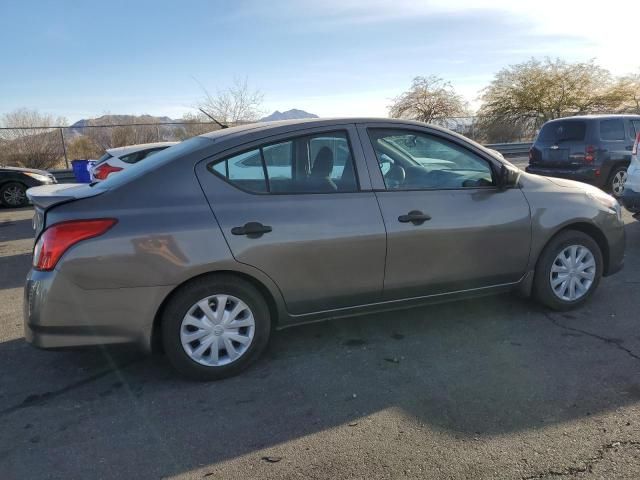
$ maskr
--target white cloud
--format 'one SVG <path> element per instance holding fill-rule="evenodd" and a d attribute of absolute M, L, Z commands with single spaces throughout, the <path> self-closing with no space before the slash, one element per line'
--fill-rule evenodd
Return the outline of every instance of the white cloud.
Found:
<path fill-rule="evenodd" d="M 544 54 L 572 60 L 587 60 L 594 57 L 599 64 L 611 70 L 617 75 L 639 70 L 640 62 L 635 55 L 638 34 L 635 22 L 635 15 L 638 10 L 636 2 L 631 0 L 611 0 L 601 3 L 567 0 L 538 0 L 534 2 L 523 0 L 344 0 L 325 0 L 312 6 L 307 2 L 289 4 L 288 9 L 292 14 L 305 16 L 308 20 L 312 19 L 320 25 L 342 27 L 349 24 L 384 23 L 410 20 L 449 13 L 455 15 L 486 12 L 508 17 L 526 33 L 541 37 L 563 37 L 572 39 L 575 46 L 568 50 L 564 44 L 555 51 L 547 48 Z M 535 45 L 530 50 L 535 53 Z"/>

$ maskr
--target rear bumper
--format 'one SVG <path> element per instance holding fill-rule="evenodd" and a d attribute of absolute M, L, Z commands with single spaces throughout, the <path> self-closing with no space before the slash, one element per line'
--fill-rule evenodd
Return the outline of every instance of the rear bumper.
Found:
<path fill-rule="evenodd" d="M 581 167 L 577 169 L 549 168 L 528 165 L 525 169 L 526 172 L 539 175 L 569 179 L 587 183 L 602 188 L 606 183 L 607 177 L 604 171 L 597 167 L 590 166 L 588 167 Z"/>
<path fill-rule="evenodd" d="M 163 300 L 170 291 L 171 287 L 149 287 L 85 290 L 70 282 L 59 271 L 43 272 L 32 270 L 28 274 L 24 291 L 24 332 L 26 341 L 39 348 L 49 349 L 120 343 L 136 343 L 144 350 L 150 350 L 154 316 Z"/>

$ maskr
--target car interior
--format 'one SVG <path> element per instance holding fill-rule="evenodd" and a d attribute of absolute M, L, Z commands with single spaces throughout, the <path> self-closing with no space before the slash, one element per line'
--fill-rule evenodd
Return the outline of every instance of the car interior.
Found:
<path fill-rule="evenodd" d="M 215 163 L 209 166 L 210 170 L 226 179 L 230 183 L 244 190 L 262 193 L 325 193 L 358 191 L 358 186 L 351 152 L 345 133 L 333 133 L 325 135 L 300 137 L 275 144 L 268 145 Z"/>
<path fill-rule="evenodd" d="M 448 189 L 489 187 L 495 185 L 491 166 L 487 161 L 455 144 L 435 137 L 409 132 L 405 133 L 396 131 L 372 130 L 370 136 L 387 189 L 400 189 L 404 190 L 421 189 Z"/>

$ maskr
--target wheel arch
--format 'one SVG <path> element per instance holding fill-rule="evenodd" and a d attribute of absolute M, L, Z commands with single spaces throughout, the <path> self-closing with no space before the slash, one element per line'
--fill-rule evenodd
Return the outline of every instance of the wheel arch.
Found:
<path fill-rule="evenodd" d="M 597 244 L 602 254 L 603 260 L 603 275 L 607 274 L 609 267 L 609 246 L 605 235 L 598 227 L 591 223 L 585 222 L 575 222 L 564 225 L 553 233 L 546 241 L 538 253 L 535 261 L 534 270 L 537 266 L 543 252 L 552 241 L 554 239 L 560 234 L 566 231 L 571 230 L 579 231 L 591 237 Z"/>
<path fill-rule="evenodd" d="M 162 345 L 162 336 L 161 319 L 165 308 L 168 303 L 182 288 L 195 281 L 208 277 L 213 277 L 221 275 L 231 275 L 248 282 L 258 290 L 265 300 L 269 309 L 273 327 L 277 327 L 279 322 L 280 310 L 273 294 L 265 284 L 253 276 L 243 272 L 222 269 L 211 271 L 199 274 L 188 279 L 177 285 L 167 294 L 155 313 L 152 326 L 149 346 L 152 352 L 161 352 L 163 348 Z"/>

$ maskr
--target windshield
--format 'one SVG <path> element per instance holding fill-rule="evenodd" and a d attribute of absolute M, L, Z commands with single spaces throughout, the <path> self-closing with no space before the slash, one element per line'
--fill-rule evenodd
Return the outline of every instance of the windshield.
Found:
<path fill-rule="evenodd" d="M 133 164 L 129 167 L 116 175 L 110 175 L 107 179 L 102 182 L 92 184 L 92 187 L 101 190 L 108 190 L 127 183 L 130 181 L 180 157 L 188 154 L 211 142 L 207 139 L 202 137 L 193 137 L 174 146 L 170 147 L 155 154 L 153 162 L 140 162 Z"/>

